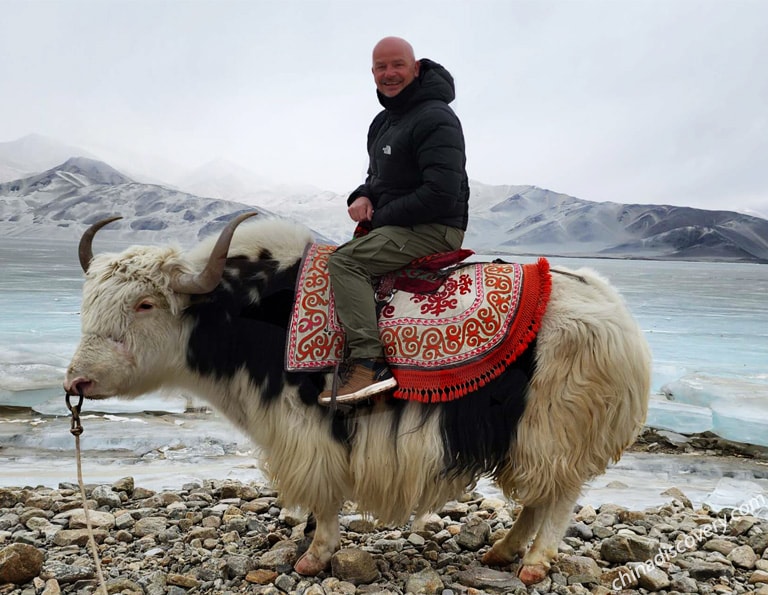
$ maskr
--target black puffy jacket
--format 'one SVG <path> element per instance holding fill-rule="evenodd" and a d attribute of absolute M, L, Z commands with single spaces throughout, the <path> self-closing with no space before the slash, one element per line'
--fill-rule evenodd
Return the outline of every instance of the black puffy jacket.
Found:
<path fill-rule="evenodd" d="M 366 182 L 353 192 L 347 201 L 350 205 L 358 196 L 367 196 L 372 201 L 374 209 L 372 224 L 374 228 L 387 225 L 408 226 L 425 223 L 439 223 L 467 230 L 469 188 L 465 165 L 465 145 L 460 121 L 448 104 L 456 97 L 452 75 L 440 65 L 427 59 L 421 59 L 418 78 L 394 98 L 378 97 L 386 108 L 375 117 L 369 129 L 367 144 L 369 156 L 369 166 Z"/>

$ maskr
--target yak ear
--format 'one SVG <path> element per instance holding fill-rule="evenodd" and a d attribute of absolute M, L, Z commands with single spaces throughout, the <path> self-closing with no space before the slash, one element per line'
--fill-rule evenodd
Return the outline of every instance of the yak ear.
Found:
<path fill-rule="evenodd" d="M 178 273 L 172 277 L 170 286 L 173 291 L 185 294 L 201 294 L 210 293 L 220 282 L 226 263 L 229 247 L 235 230 L 241 222 L 256 215 L 256 212 L 248 212 L 240 215 L 227 224 L 220 234 L 212 250 L 205 268 L 200 273 Z"/>
<path fill-rule="evenodd" d="M 84 272 L 87 273 L 90 263 L 93 259 L 92 242 L 95 235 L 101 228 L 114 221 L 121 219 L 123 218 L 120 216 L 115 216 L 97 222 L 89 227 L 83 234 L 80 240 L 78 251 L 80 264 Z"/>

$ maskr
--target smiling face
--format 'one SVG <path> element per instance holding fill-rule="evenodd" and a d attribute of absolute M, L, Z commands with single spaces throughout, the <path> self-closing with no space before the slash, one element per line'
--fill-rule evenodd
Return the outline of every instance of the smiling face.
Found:
<path fill-rule="evenodd" d="M 372 71 L 378 91 L 386 97 L 395 97 L 419 75 L 419 63 L 415 59 L 413 49 L 407 41 L 394 37 L 388 37 L 383 39 L 374 47 Z"/>

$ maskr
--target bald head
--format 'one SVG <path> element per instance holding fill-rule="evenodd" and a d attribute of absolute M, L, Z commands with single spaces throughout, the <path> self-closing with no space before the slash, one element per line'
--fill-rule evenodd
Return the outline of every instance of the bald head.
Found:
<path fill-rule="evenodd" d="M 400 37 L 385 37 L 378 42 L 373 49 L 372 62 L 372 70 L 378 91 L 388 97 L 395 97 L 419 75 L 419 62 L 416 61 L 414 52 L 410 43 Z"/>
<path fill-rule="evenodd" d="M 382 39 L 374 46 L 373 53 L 373 60 L 375 64 L 377 54 L 386 54 L 394 52 L 398 52 L 405 56 L 409 57 L 411 61 L 415 62 L 415 56 L 413 48 L 409 42 L 404 39 L 398 37 L 390 36 Z"/>

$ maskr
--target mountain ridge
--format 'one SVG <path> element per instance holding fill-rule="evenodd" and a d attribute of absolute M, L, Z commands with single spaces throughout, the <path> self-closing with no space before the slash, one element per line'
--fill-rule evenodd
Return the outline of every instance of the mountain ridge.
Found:
<path fill-rule="evenodd" d="M 183 244 L 190 243 L 215 231 L 233 216 L 254 209 L 246 204 L 201 197 L 159 185 L 136 182 L 103 162 L 84 158 L 71 158 L 61 165 L 30 177 L 0 184 L 0 226 L 6 237 L 59 237 L 80 234 L 87 226 L 99 220 L 120 214 L 123 219 L 112 224 L 106 234 L 123 240 L 134 239 L 149 241 L 171 238 Z M 276 215 L 263 209 L 260 214 L 270 219 Z"/>
<path fill-rule="evenodd" d="M 498 251 L 531 252 L 532 247 L 550 254 L 569 256 L 591 256 L 621 258 L 649 258 L 711 260 L 736 260 L 754 262 L 768 262 L 768 220 L 730 211 L 716 211 L 666 205 L 625 204 L 612 202 L 592 202 L 532 186 L 517 188 L 514 194 L 496 203 L 472 210 L 471 221 L 483 231 L 471 234 L 482 250 L 496 246 Z"/>
<path fill-rule="evenodd" d="M 691 207 L 593 202 L 529 185 L 489 186 L 472 180 L 470 222 L 464 244 L 479 253 L 528 254 L 559 256 L 709 260 L 768 263 L 768 220 L 731 211 L 695 209 Z M 162 185 L 137 182 L 106 163 L 84 157 L 71 158 L 44 172 L 0 184 L 0 226 L 6 235 L 20 237 L 73 231 L 80 232 L 86 225 L 104 217 L 120 214 L 125 218 L 110 227 L 127 240 L 133 233 L 150 241 L 171 238 L 188 243 L 220 228 L 229 217 L 248 210 L 257 210 L 266 217 L 292 218 L 312 228 L 325 241 L 338 244 L 349 238 L 354 225 L 345 216 L 346 196 L 310 188 L 264 188 L 248 196 L 248 203 L 201 196 Z"/>

